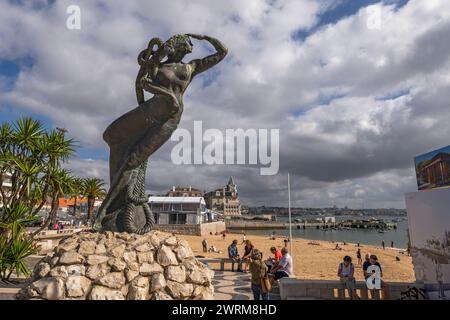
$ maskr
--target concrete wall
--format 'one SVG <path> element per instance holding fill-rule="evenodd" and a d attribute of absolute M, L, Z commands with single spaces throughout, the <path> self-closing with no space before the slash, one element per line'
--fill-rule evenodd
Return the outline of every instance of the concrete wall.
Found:
<path fill-rule="evenodd" d="M 169 220 L 168 214 L 166 213 L 159 213 L 158 219 L 159 224 L 168 224 Z"/>
<path fill-rule="evenodd" d="M 199 220 L 197 215 L 189 214 L 187 214 L 186 217 L 186 223 L 189 224 L 196 224 L 200 222 L 197 220 Z"/>
<path fill-rule="evenodd" d="M 209 235 L 211 231 L 213 235 L 214 234 L 217 232 L 220 233 L 226 230 L 225 222 L 223 221 L 219 221 L 215 222 L 205 223 L 200 225 L 201 233 L 202 236 L 207 235 Z"/>
<path fill-rule="evenodd" d="M 165 232 L 178 234 L 193 235 L 201 236 L 208 235 L 211 231 L 214 235 L 217 232 L 221 232 L 225 231 L 225 223 L 221 221 L 216 222 L 207 223 L 199 224 L 186 224 L 182 225 L 172 224 L 159 224 L 155 225 L 155 229 L 161 231 Z"/>
<path fill-rule="evenodd" d="M 281 300 L 292 300 L 315 299 L 326 300 L 345 299 L 349 299 L 349 294 L 347 290 L 344 290 L 342 284 L 337 280 L 307 280 L 291 278 L 282 278 L 279 282 Z M 403 292 L 412 287 L 421 288 L 424 287 L 416 283 L 403 283 L 393 282 L 387 283 L 387 286 L 385 290 L 375 290 L 371 291 L 367 289 L 366 283 L 362 281 L 356 281 L 356 294 L 363 300 L 375 300 L 379 299 L 388 300 L 397 300 L 401 298 Z"/>

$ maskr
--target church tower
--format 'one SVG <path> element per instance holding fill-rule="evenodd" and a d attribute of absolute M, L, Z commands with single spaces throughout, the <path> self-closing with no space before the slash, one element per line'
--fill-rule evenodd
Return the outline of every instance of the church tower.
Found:
<path fill-rule="evenodd" d="M 231 192 L 232 197 L 236 197 L 237 195 L 237 187 L 232 176 L 231 176 L 228 182 L 227 187 L 228 191 Z"/>

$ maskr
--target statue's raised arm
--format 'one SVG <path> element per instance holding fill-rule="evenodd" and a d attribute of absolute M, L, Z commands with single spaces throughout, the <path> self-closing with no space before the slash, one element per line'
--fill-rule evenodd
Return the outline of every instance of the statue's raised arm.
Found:
<path fill-rule="evenodd" d="M 189 64 L 192 68 L 192 77 L 207 70 L 217 64 L 224 59 L 228 52 L 228 50 L 222 42 L 215 38 L 208 36 L 204 35 L 190 34 L 186 34 L 191 38 L 199 40 L 207 40 L 215 48 L 217 52 L 204 58 L 192 60 Z"/>

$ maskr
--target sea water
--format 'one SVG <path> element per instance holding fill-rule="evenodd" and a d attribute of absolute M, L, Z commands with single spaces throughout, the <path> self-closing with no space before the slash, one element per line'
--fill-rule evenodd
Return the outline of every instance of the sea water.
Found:
<path fill-rule="evenodd" d="M 383 233 L 379 233 L 376 229 L 362 229 L 340 230 L 329 230 L 325 231 L 315 228 L 297 229 L 294 225 L 292 229 L 292 234 L 293 238 L 299 238 L 315 240 L 331 241 L 338 242 L 357 243 L 371 245 L 381 247 L 383 239 L 386 247 L 390 247 L 392 240 L 395 248 L 402 248 L 406 249 L 408 244 L 408 236 L 407 234 L 408 224 L 406 220 L 397 222 L 397 229 L 387 230 Z M 242 233 L 258 235 L 267 235 L 268 237 L 274 232 L 276 237 L 285 237 L 289 236 L 289 229 L 283 229 L 269 230 L 240 230 Z M 347 220 L 368 219 L 368 217 L 338 216 L 336 218 L 336 222 Z M 389 221 L 399 218 L 397 217 L 384 216 L 382 217 L 373 217 L 371 218 L 382 219 Z M 288 222 L 288 217 L 284 216 L 278 216 L 276 221 L 283 222 Z M 317 216 L 313 217 L 303 217 L 292 217 L 295 218 L 317 218 Z"/>

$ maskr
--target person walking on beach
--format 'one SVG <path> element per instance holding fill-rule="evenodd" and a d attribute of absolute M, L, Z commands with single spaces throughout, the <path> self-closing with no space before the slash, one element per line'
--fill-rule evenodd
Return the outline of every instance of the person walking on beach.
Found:
<path fill-rule="evenodd" d="M 385 243 L 383 239 L 382 241 L 382 247 L 384 251 L 385 249 Z"/>
<path fill-rule="evenodd" d="M 394 243 L 391 239 L 391 248 L 394 248 Z"/>
<path fill-rule="evenodd" d="M 339 265 L 337 274 L 339 278 L 344 290 L 345 290 L 346 287 L 348 291 L 351 299 L 353 300 L 355 297 L 355 289 L 356 287 L 354 275 L 354 266 L 352 262 L 352 260 L 350 256 L 346 256 L 342 259 L 344 260 Z"/>
<path fill-rule="evenodd" d="M 356 253 L 358 262 L 358 265 L 362 265 L 362 259 L 361 250 L 362 249 L 358 248 Z"/>
<path fill-rule="evenodd" d="M 242 260 L 239 255 L 238 252 L 238 247 L 237 249 L 238 241 L 236 240 L 232 240 L 234 241 L 230 244 L 228 248 L 228 252 L 229 258 L 238 263 L 238 272 L 242 272 Z M 234 262 L 232 265 L 232 271 L 234 271 Z"/>
<path fill-rule="evenodd" d="M 276 280 L 280 279 L 284 277 L 288 277 L 292 276 L 293 272 L 292 263 L 292 258 L 289 253 L 288 249 L 285 247 L 281 249 L 281 251 L 282 257 L 278 263 L 271 269 L 271 273 L 274 274 L 274 280 Z"/>
<path fill-rule="evenodd" d="M 289 244 L 290 240 L 288 236 L 287 238 L 283 240 L 284 244 L 284 247 L 287 248 L 288 246 L 288 242 Z"/>
<path fill-rule="evenodd" d="M 243 239 L 241 244 L 242 244 L 246 243 L 247 239 L 246 238 L 246 234 L 243 234 Z"/>
<path fill-rule="evenodd" d="M 205 237 L 202 242 L 203 252 L 207 252 L 208 250 L 208 243 Z"/>
<path fill-rule="evenodd" d="M 251 289 L 255 300 L 269 300 L 269 293 L 265 291 L 262 287 L 262 283 L 263 279 L 267 276 L 268 269 L 266 265 L 262 260 L 262 256 L 259 250 L 253 249 L 251 256 L 251 261 L 249 266 L 249 270 L 251 274 Z"/>
<path fill-rule="evenodd" d="M 225 240 L 226 238 L 226 234 L 224 233 L 226 232 L 222 233 L 222 239 Z"/>

